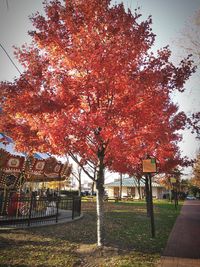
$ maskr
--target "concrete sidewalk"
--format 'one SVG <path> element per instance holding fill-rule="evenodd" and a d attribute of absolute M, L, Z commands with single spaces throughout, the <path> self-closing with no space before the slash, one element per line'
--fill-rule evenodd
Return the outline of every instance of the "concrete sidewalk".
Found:
<path fill-rule="evenodd" d="M 168 240 L 167 244 L 160 262 L 159 267 L 200 267 L 200 200 L 188 200 L 185 201 L 180 214 L 177 219 Z"/>

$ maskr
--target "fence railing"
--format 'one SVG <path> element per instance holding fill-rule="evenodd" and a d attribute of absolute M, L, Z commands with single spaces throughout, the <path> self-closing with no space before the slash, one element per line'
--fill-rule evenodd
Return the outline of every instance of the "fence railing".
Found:
<path fill-rule="evenodd" d="M 69 197 L 52 197 L 50 200 L 46 197 L 38 198 L 33 195 L 28 198 L 23 197 L 19 197 L 16 199 L 5 199 L 0 201 L 0 225 L 23 225 L 30 226 L 34 224 L 38 224 L 51 223 L 53 221 L 57 222 L 61 220 L 69 219 L 71 218 L 73 220 L 81 215 L 81 198 L 77 196 Z"/>

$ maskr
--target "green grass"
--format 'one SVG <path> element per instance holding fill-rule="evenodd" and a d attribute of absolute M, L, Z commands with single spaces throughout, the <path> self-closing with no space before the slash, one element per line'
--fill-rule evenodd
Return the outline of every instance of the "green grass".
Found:
<path fill-rule="evenodd" d="M 117 243 L 126 248 L 133 249 L 134 247 L 137 251 L 149 253 L 162 253 L 166 243 L 166 241 L 171 230 L 175 220 L 180 211 L 180 207 L 179 205 L 177 212 L 171 203 L 160 201 L 159 203 L 158 200 L 155 204 L 154 211 L 156 234 L 156 238 L 151 238 L 151 230 L 150 219 L 146 215 L 146 208 L 144 203 L 138 202 L 132 204 L 130 203 L 125 204 L 119 203 L 115 205 L 119 207 L 119 210 L 112 210 L 112 212 L 108 212 L 106 215 L 108 221 L 108 227 L 110 227 L 110 231 L 108 231 L 108 240 L 114 244 Z M 112 221 L 111 226 L 109 223 Z"/>
<path fill-rule="evenodd" d="M 151 238 L 150 220 L 146 215 L 146 207 L 144 202 L 136 201 L 132 202 L 105 203 L 106 244 L 106 248 L 102 250 L 96 249 L 96 222 L 95 203 L 84 202 L 83 207 L 84 215 L 83 219 L 71 223 L 59 225 L 21 230 L 4 230 L 0 228 L 0 267 L 10 266 L 33 267 L 37 266 L 46 267 L 60 267 L 91 266 L 110 267 L 114 266 L 129 267 L 142 267 L 153 266 L 160 256 L 166 244 L 167 239 L 172 228 L 176 218 L 180 211 L 180 205 L 176 211 L 173 204 L 163 201 L 154 201 L 154 207 L 156 234 L 156 238 Z"/>

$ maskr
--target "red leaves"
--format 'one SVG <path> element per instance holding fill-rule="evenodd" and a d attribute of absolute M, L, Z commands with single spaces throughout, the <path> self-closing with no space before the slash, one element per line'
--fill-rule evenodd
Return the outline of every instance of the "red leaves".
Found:
<path fill-rule="evenodd" d="M 159 51 L 157 57 L 148 52 L 154 41 L 155 36 L 151 31 L 151 18 L 141 23 L 137 21 L 141 14 L 125 13 L 123 5 L 109 7 L 110 1 L 103 0 L 74 1 L 70 0 L 63 7 L 59 1 L 52 1 L 45 5 L 46 17 L 42 17 L 39 13 L 32 17 L 33 26 L 37 29 L 29 34 L 34 38 L 32 45 L 23 47 L 16 52 L 19 60 L 25 67 L 25 71 L 18 80 L 13 83 L 2 83 L 0 96 L 3 104 L 3 115 L 2 130 L 10 133 L 17 143 L 18 148 L 26 150 L 40 150 L 62 155 L 68 152 L 75 153 L 82 157 L 86 163 L 88 159 L 97 163 L 97 153 L 101 147 L 105 147 L 105 166 L 115 170 L 120 169 L 121 172 L 132 172 L 135 163 L 137 167 L 140 159 L 146 153 L 152 152 L 159 157 L 161 161 L 176 154 L 177 150 L 176 144 L 170 148 L 166 145 L 176 143 L 179 138 L 176 131 L 184 128 L 187 120 L 186 114 L 178 113 L 178 107 L 171 102 L 170 93 L 177 88 L 181 91 L 185 81 L 194 70 L 189 59 L 183 61 L 178 69 L 169 61 L 170 51 L 167 47 Z M 101 128 L 100 134 L 96 135 L 95 129 Z"/>

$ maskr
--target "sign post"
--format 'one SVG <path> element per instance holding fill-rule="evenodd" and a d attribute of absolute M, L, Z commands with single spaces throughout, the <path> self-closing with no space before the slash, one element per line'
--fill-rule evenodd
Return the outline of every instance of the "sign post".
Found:
<path fill-rule="evenodd" d="M 142 161 L 143 169 L 143 173 L 147 175 L 146 176 L 148 183 L 148 188 L 149 196 L 147 196 L 147 201 L 149 201 L 150 202 L 146 204 L 148 205 L 149 204 L 149 208 L 151 223 L 151 232 L 153 239 L 155 236 L 155 230 L 154 215 L 153 206 L 152 189 L 152 173 L 156 173 L 157 171 L 156 161 L 155 158 L 147 158 Z"/>
<path fill-rule="evenodd" d="M 172 178 L 171 176 L 170 181 L 172 185 L 174 198 L 175 209 L 177 209 L 178 203 L 177 188 L 177 179 L 173 177 Z"/>

